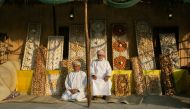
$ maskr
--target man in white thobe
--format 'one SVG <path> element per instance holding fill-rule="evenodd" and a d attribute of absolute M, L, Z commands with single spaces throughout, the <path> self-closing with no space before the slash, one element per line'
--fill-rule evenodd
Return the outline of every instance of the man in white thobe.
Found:
<path fill-rule="evenodd" d="M 66 101 L 70 100 L 68 101 L 72 100 L 81 101 L 86 100 L 86 96 L 85 91 L 87 81 L 86 74 L 86 73 L 80 70 L 81 64 L 80 62 L 76 61 L 75 61 L 71 64 L 73 64 L 73 67 L 74 71 L 69 73 L 66 78 L 65 83 L 66 91 L 63 93 L 62 98 L 62 99 Z"/>
<path fill-rule="evenodd" d="M 93 61 L 92 61 L 91 65 L 91 69 L 89 70 L 91 70 L 92 80 L 92 94 L 93 98 L 91 99 L 95 99 L 97 95 L 98 96 L 103 96 L 103 99 L 108 100 L 110 98 L 111 92 L 112 83 L 110 79 L 109 79 L 111 75 L 112 71 L 111 67 L 108 61 L 104 59 L 105 55 L 105 52 L 103 50 L 99 50 L 98 52 L 97 50 L 97 55 L 98 59 Z"/>

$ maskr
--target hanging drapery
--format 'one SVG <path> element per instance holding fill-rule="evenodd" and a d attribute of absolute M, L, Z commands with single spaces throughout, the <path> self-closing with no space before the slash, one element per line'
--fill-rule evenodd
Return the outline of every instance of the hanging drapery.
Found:
<path fill-rule="evenodd" d="M 40 42 L 41 30 L 41 24 L 35 23 L 29 23 L 28 28 L 27 36 L 26 41 L 24 53 L 22 64 L 22 65 L 21 69 L 24 70 L 32 70 L 34 67 L 34 55 L 35 49 L 39 46 Z"/>
<path fill-rule="evenodd" d="M 49 36 L 48 39 L 48 48 L 47 61 L 46 68 L 49 70 L 55 70 L 60 69 L 60 62 L 62 61 L 63 57 L 63 53 L 64 41 L 64 37 L 62 36 Z"/>
<path fill-rule="evenodd" d="M 160 61 L 161 73 L 161 77 L 163 89 L 165 95 L 170 95 L 170 96 L 175 94 L 174 81 L 173 72 L 171 59 L 169 55 L 167 54 L 162 55 L 164 54 L 160 55 Z"/>
<path fill-rule="evenodd" d="M 145 84 L 144 86 L 145 83 L 144 80 L 143 71 L 141 66 L 140 61 L 138 57 L 132 57 L 131 60 L 132 65 L 132 69 L 134 81 L 135 91 L 137 95 L 144 95 L 145 88 Z"/>
<path fill-rule="evenodd" d="M 136 35 L 137 45 L 138 55 L 141 62 L 142 68 L 145 70 L 150 70 L 155 69 L 155 62 L 154 49 L 153 45 L 152 32 L 150 24 L 147 21 L 141 20 L 137 21 L 136 20 L 135 27 Z"/>
<path fill-rule="evenodd" d="M 82 66 L 81 67 L 81 68 L 84 72 L 86 68 L 86 58 L 85 54 L 86 56 L 85 51 L 86 53 L 85 46 L 84 26 L 82 25 L 72 25 L 70 26 L 69 45 L 69 53 L 68 60 L 69 60 L 68 64 L 68 68 L 69 72 L 73 70 L 72 66 L 72 62 L 76 60 L 80 61 Z"/>
<path fill-rule="evenodd" d="M 107 43 L 106 28 L 106 21 L 104 20 L 91 20 L 90 25 L 90 32 L 91 40 L 90 38 L 91 46 L 90 51 L 91 61 L 97 59 L 97 54 L 96 52 L 101 49 L 105 51 L 105 59 L 107 59 Z"/>
<path fill-rule="evenodd" d="M 176 35 L 175 33 L 160 33 L 159 35 L 160 39 L 161 49 L 162 54 L 169 54 L 172 64 L 172 67 L 175 68 L 179 68 L 180 64 L 179 66 L 179 59 L 178 52 L 177 48 Z"/>
<path fill-rule="evenodd" d="M 46 66 L 45 68 L 46 63 L 46 59 L 47 51 L 45 47 L 41 46 L 40 47 L 36 49 L 35 56 L 35 62 L 34 60 L 35 65 L 34 63 L 35 68 L 33 76 L 32 83 L 31 94 L 37 96 L 43 96 L 45 95 L 45 91 L 46 75 Z"/>
<path fill-rule="evenodd" d="M 128 8 L 133 6 L 140 2 L 142 0 L 104 0 L 104 3 L 110 6 L 117 8 Z"/>
<path fill-rule="evenodd" d="M 40 2 L 48 4 L 59 4 L 66 3 L 74 1 L 75 0 L 39 0 Z"/>
<path fill-rule="evenodd" d="M 129 60 L 129 53 L 128 42 L 126 29 L 126 25 L 124 24 L 114 24 L 112 27 L 112 46 L 113 52 L 112 50 L 113 58 L 113 68 L 114 70 L 118 69 L 119 70 L 123 70 L 130 69 Z"/>
<path fill-rule="evenodd" d="M 12 92 L 14 92 L 15 89 L 17 84 L 17 72 L 20 68 L 19 62 L 17 61 L 8 61 L 2 64 L 0 64 L 0 101 L 4 99 L 9 96 Z"/>

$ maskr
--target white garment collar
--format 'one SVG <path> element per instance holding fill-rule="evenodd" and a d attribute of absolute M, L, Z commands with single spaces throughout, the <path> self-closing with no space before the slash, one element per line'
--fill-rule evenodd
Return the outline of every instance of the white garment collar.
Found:
<path fill-rule="evenodd" d="M 100 60 L 98 59 L 95 61 L 105 61 L 105 59 Z"/>
<path fill-rule="evenodd" d="M 80 70 L 77 72 L 78 71 L 73 71 L 74 73 L 80 73 L 82 71 Z"/>

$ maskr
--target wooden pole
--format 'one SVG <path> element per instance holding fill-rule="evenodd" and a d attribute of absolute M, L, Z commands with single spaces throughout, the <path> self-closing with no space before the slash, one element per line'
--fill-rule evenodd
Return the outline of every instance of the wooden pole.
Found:
<path fill-rule="evenodd" d="M 86 44 L 85 42 L 86 46 L 86 61 L 87 75 L 87 93 L 88 107 L 90 107 L 91 101 L 91 93 L 90 78 L 90 42 L 89 38 L 88 23 L 88 6 L 87 8 L 88 5 L 87 0 L 84 0 L 84 2 L 85 8 L 84 6 L 85 10 L 84 8 L 85 12 L 85 40 Z"/>

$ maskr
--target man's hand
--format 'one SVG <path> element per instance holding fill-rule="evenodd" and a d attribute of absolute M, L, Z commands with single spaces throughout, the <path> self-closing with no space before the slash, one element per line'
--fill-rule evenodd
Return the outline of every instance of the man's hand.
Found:
<path fill-rule="evenodd" d="M 107 82 L 110 76 L 105 76 L 104 79 L 105 82 Z"/>
<path fill-rule="evenodd" d="M 92 75 L 92 78 L 95 80 L 98 78 L 94 75 Z"/>
<path fill-rule="evenodd" d="M 77 89 L 70 89 L 69 91 L 73 94 L 77 93 L 78 92 L 80 91 Z"/>

